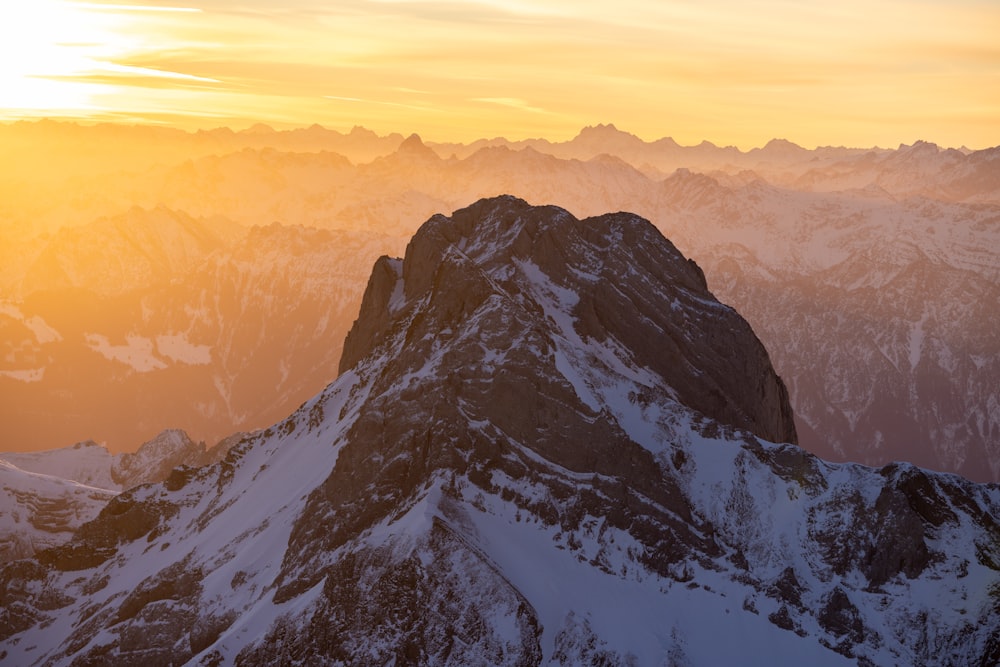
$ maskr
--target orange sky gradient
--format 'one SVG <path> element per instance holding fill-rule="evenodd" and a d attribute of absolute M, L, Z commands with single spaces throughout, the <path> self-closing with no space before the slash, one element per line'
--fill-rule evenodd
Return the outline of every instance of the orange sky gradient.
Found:
<path fill-rule="evenodd" d="M 984 148 L 1000 144 L 1000 3 L 989 0 L 796 2 L 792 0 L 645 1 L 523 0 L 462 2 L 443 0 L 232 0 L 116 1 L 33 0 L 0 7 L 0 120 L 50 118 L 171 124 L 188 129 L 267 122 L 280 127 L 319 124 L 339 130 L 359 124 L 381 133 L 414 131 L 435 141 L 468 141 L 482 137 L 569 139 L 583 126 L 609 121 L 648 140 L 669 136 L 686 145 L 706 139 L 747 149 L 779 136 L 803 145 L 894 146 L 923 139 L 946 146 Z"/>

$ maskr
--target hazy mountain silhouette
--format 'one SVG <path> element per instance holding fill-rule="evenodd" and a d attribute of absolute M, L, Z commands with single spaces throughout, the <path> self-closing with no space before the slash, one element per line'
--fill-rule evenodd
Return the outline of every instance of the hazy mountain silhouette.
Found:
<path fill-rule="evenodd" d="M 173 288 L 174 297 L 136 296 L 151 285 L 122 281 L 138 290 L 115 305 L 99 305 L 84 293 L 47 294 L 24 282 L 33 266 L 46 267 L 68 234 L 99 253 L 104 241 L 92 223 L 98 216 L 116 220 L 136 205 L 151 211 L 162 205 L 203 225 L 223 217 L 244 228 L 275 223 L 351 231 L 365 250 L 338 255 L 333 242 L 320 265 L 332 270 L 341 289 L 321 300 L 331 312 L 348 313 L 360 299 L 366 262 L 383 253 L 397 253 L 417 221 L 506 191 L 536 202 L 557 202 L 579 216 L 632 209 L 648 218 L 705 268 L 710 287 L 749 318 L 788 383 L 804 445 L 825 455 L 877 464 L 900 458 L 980 479 L 997 479 L 1000 454 L 998 347 L 983 323 L 1000 310 L 997 300 L 1000 151 L 944 150 L 923 141 L 893 149 L 822 148 L 808 151 L 783 140 L 746 152 L 705 143 L 686 148 L 669 139 L 647 142 L 609 125 L 586 128 L 570 142 L 488 140 L 465 145 L 438 144 L 400 135 L 380 137 L 357 127 L 346 135 L 316 127 L 279 133 L 266 127 L 198 133 L 40 123 L 0 127 L 5 136 L 34 147 L 3 205 L 11 213 L 0 231 L 0 289 L 14 302 L 5 312 L 1 385 L 14 404 L 47 405 L 51 410 L 12 411 L 5 421 L 14 426 L 18 448 L 44 443 L 30 439 L 53 420 L 35 415 L 63 414 L 66 428 L 44 442 L 47 447 L 87 438 L 114 440 L 106 425 L 118 422 L 114 410 L 74 409 L 86 372 L 96 372 L 114 404 L 123 400 L 143 429 L 122 442 L 136 443 L 167 426 L 184 426 L 199 438 L 247 427 L 268 398 L 249 399 L 190 422 L 173 421 L 182 414 L 160 399 L 138 406 L 136 395 L 167 396 L 183 385 L 197 406 L 224 403 L 213 378 L 242 387 L 250 376 L 273 388 L 272 408 L 288 410 L 323 381 L 286 393 L 287 352 L 260 354 L 253 334 L 225 353 L 213 351 L 224 342 L 223 328 L 238 330 L 241 311 L 223 295 L 243 285 L 238 264 L 223 262 L 212 271 L 196 267 L 170 278 L 190 288 Z M 294 272 L 295 260 L 244 243 L 239 253 L 262 277 L 251 292 L 240 292 L 260 312 L 284 312 L 273 304 L 296 302 L 294 274 L 287 291 L 267 267 Z M 322 367 L 335 362 L 340 345 L 302 323 L 293 339 Z M 211 316 L 223 325 L 199 326 L 202 338 L 175 338 L 188 329 L 187 299 L 230 305 Z M 213 368 L 173 359 L 155 347 L 161 335 L 200 359 L 210 348 Z M 86 149 L 107 143 L 107 161 L 84 169 Z M 129 356 L 168 366 L 134 374 L 121 360 Z M 180 267 L 197 258 L 179 247 L 157 254 Z M 74 178 L 45 177 L 41 164 L 57 164 Z M 73 381 L 48 387 L 71 362 Z M 86 257 L 65 257 L 65 266 L 87 266 Z M 53 281 L 61 274 L 40 269 L 30 275 Z M 242 327 L 269 331 L 263 316 Z M 212 284 L 195 287 L 195 274 Z M 100 273 L 95 264 L 80 276 Z"/>

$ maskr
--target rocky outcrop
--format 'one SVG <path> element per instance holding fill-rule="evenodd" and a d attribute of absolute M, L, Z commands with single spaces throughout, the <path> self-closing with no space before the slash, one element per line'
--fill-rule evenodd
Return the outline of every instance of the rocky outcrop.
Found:
<path fill-rule="evenodd" d="M 634 363 L 663 377 L 683 404 L 722 423 L 750 431 L 773 442 L 795 442 L 795 429 L 785 387 L 771 366 L 766 351 L 738 313 L 718 303 L 708 290 L 703 273 L 693 261 L 685 259 L 649 222 L 630 214 L 612 214 L 579 221 L 556 207 L 535 207 L 509 197 L 482 201 L 449 217 L 435 216 L 415 234 L 401 266 L 384 257 L 376 264 L 357 320 L 347 338 L 340 368 L 342 373 L 377 346 L 393 322 L 392 301 L 413 303 L 426 299 L 433 314 L 421 318 L 408 336 L 419 341 L 455 324 L 493 296 L 509 299 L 513 308 L 534 276 L 504 269 L 525 266 L 539 270 L 556 288 L 574 294 L 571 311 L 574 332 L 584 341 L 611 342 L 626 349 Z"/>
<path fill-rule="evenodd" d="M 144 443 L 134 452 L 124 453 L 115 463 L 111 471 L 112 480 L 125 490 L 144 483 L 157 482 L 165 480 L 174 468 L 181 465 L 198 466 L 206 462 L 206 449 L 204 443 L 195 443 L 184 430 L 177 429 L 163 430 L 154 438 Z"/>

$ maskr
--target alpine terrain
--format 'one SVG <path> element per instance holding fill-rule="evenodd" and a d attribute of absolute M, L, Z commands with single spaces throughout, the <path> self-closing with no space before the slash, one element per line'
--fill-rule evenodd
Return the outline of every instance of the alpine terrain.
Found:
<path fill-rule="evenodd" d="M 398 256 L 422 219 L 500 193 L 561 205 L 580 218 L 621 209 L 646 217 L 704 270 L 711 290 L 749 321 L 787 385 L 801 447 L 824 458 L 881 466 L 897 459 L 979 481 L 1000 482 L 1000 338 L 993 323 L 1000 312 L 1000 149 L 946 148 L 922 141 L 891 148 L 819 147 L 810 151 L 780 138 L 746 151 L 705 142 L 685 147 L 668 137 L 649 142 L 609 124 L 586 128 L 570 141 L 488 139 L 465 144 L 424 142 L 416 134 L 380 136 L 358 127 L 346 134 L 316 126 L 285 131 L 264 127 L 191 133 L 173 129 L 39 122 L 0 126 L 0 142 L 20 159 L 0 167 L 0 390 L 0 440 L 11 446 L 52 450 L 88 437 L 123 452 L 167 425 L 183 425 L 194 438 L 213 442 L 231 433 L 267 427 L 323 388 L 333 375 L 374 261 L 381 255 Z"/>
<path fill-rule="evenodd" d="M 136 452 L 112 454 L 103 446 L 91 441 L 79 442 L 69 447 L 38 452 L 4 452 L 0 458 L 0 563 L 31 556 L 38 550 L 64 544 L 81 525 L 96 517 L 111 498 L 121 491 L 140 484 L 164 481 L 178 465 L 194 466 L 207 465 L 219 461 L 242 434 L 225 439 L 207 450 L 204 443 L 194 443 L 183 430 L 172 429 L 164 431 L 140 446 Z"/>
<path fill-rule="evenodd" d="M 428 221 L 413 235 L 403 259 L 379 258 L 372 271 L 357 318 L 344 344 L 339 378 L 283 421 L 240 441 L 214 466 L 176 468 L 163 483 L 138 486 L 115 497 L 67 543 L 0 569 L 0 660 L 5 664 L 155 664 L 702 665 L 710 664 L 909 665 L 996 665 L 1000 655 L 1000 488 L 897 463 L 881 468 L 826 463 L 798 448 L 789 395 L 748 323 L 709 293 L 704 275 L 648 222 L 625 212 L 578 220 L 566 211 L 500 196 Z"/>

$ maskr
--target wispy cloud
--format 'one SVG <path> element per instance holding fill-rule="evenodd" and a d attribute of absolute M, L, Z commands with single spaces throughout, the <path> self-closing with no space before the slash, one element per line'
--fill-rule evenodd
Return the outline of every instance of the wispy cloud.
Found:
<path fill-rule="evenodd" d="M 155 79 L 167 79 L 185 81 L 194 81 L 206 83 L 220 83 L 216 79 L 178 72 L 126 65 L 115 63 L 100 63 L 99 70 L 113 74 L 121 74 L 134 77 L 143 77 Z"/>

